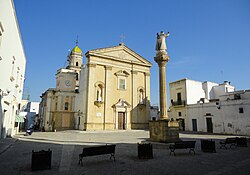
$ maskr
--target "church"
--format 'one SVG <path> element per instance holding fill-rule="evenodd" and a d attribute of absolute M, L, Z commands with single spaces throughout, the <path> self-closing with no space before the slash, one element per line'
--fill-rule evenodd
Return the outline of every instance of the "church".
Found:
<path fill-rule="evenodd" d="M 43 126 L 46 131 L 65 130 L 69 129 L 88 130 L 119 130 L 142 129 L 147 129 L 150 116 L 150 68 L 152 64 L 144 58 L 132 50 L 122 43 L 117 46 L 97 49 L 87 51 L 85 55 L 87 64 L 83 65 L 82 60 L 83 56 L 82 51 L 77 45 L 73 48 L 68 56 L 69 63 L 67 67 L 58 70 L 56 76 L 56 88 L 50 88 L 41 96 L 42 100 L 40 104 L 40 116 Z"/>

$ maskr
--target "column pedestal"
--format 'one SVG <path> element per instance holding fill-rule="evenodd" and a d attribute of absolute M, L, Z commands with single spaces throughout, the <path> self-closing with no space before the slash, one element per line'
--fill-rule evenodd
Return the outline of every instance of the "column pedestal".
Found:
<path fill-rule="evenodd" d="M 166 143 L 179 141 L 179 127 L 178 122 L 174 121 L 162 120 L 159 120 L 155 121 L 149 121 L 150 138 L 149 141 L 157 142 L 161 142 Z"/>

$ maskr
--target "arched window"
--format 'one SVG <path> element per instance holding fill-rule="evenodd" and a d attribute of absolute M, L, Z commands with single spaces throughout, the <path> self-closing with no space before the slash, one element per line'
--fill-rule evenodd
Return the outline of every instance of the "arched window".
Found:
<path fill-rule="evenodd" d="M 78 66 L 78 62 L 76 62 L 76 66 Z"/>
<path fill-rule="evenodd" d="M 68 110 L 69 106 L 69 104 L 70 103 L 66 102 L 65 101 L 64 110 Z"/>

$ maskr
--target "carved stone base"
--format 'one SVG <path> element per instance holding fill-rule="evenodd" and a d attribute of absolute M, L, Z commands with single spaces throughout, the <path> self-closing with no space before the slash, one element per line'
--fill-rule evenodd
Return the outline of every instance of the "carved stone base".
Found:
<path fill-rule="evenodd" d="M 159 120 L 155 121 L 149 121 L 150 139 L 148 140 L 155 142 L 162 142 L 166 143 L 179 141 L 179 127 L 178 122 L 174 121 L 162 120 Z"/>

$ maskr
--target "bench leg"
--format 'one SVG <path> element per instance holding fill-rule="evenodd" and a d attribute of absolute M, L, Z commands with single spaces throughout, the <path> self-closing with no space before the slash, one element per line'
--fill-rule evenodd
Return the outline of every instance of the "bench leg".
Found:
<path fill-rule="evenodd" d="M 78 163 L 80 166 L 80 163 L 82 167 L 83 166 L 82 157 L 83 156 L 79 155 L 79 159 Z"/>
<path fill-rule="evenodd" d="M 175 156 L 176 156 L 175 151 L 175 149 L 170 149 L 170 155 L 172 155 L 171 153 L 175 154 L 173 155 Z"/>
<path fill-rule="evenodd" d="M 194 148 L 191 148 L 189 151 L 189 155 L 192 151 L 193 152 L 195 156 L 195 152 Z"/>
<path fill-rule="evenodd" d="M 220 149 L 224 148 L 227 149 L 226 144 L 221 144 Z"/>
<path fill-rule="evenodd" d="M 114 162 L 115 160 L 115 156 L 113 152 L 110 157 L 110 161 L 113 157 Z"/>

